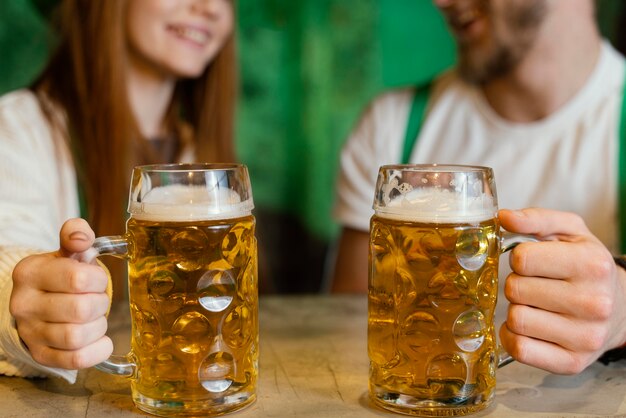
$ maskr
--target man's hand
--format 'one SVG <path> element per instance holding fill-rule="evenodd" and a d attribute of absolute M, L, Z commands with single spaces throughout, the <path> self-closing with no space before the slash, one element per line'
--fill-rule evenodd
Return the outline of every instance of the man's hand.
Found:
<path fill-rule="evenodd" d="M 18 333 L 30 351 L 34 360 L 45 366 L 75 369 L 90 367 L 105 360 L 112 352 L 112 342 L 105 334 L 107 327 L 106 313 L 111 302 L 106 292 L 108 278 L 104 269 L 96 264 L 83 263 L 71 258 L 89 249 L 94 242 L 94 233 L 85 220 L 73 219 L 65 223 L 60 232 L 60 249 L 55 252 L 30 256 L 20 261 L 13 271 L 13 289 L 10 302 L 10 311 L 16 321 Z"/>
<path fill-rule="evenodd" d="M 517 361 L 560 374 L 573 374 L 581 372 L 607 350 L 623 345 L 626 340 L 626 272 L 617 266 L 607 248 L 590 232 L 581 218 L 572 213 L 533 208 L 519 211 L 501 210 L 499 216 L 502 226 L 510 232 L 536 235 L 543 242 L 519 244 L 512 252 L 510 259 L 512 273 L 506 278 L 505 295 L 511 303 L 506 321 L 499 331 L 503 346 Z"/>

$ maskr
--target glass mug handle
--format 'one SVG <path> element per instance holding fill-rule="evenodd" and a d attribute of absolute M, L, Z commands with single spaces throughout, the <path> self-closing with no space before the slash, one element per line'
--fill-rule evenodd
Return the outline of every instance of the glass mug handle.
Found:
<path fill-rule="evenodd" d="M 77 257 L 81 261 L 90 263 L 99 256 L 104 255 L 110 255 L 124 259 L 128 258 L 128 241 L 122 236 L 105 236 L 96 238 L 92 247 Z M 99 370 L 107 373 L 125 377 L 131 377 L 135 376 L 136 370 L 136 364 L 130 360 L 129 355 L 111 355 L 108 359 L 103 362 L 96 365 L 95 368 Z"/>
<path fill-rule="evenodd" d="M 502 231 L 500 242 L 500 255 L 513 249 L 519 244 L 527 242 L 539 242 L 540 240 L 533 236 L 513 233 L 506 231 Z M 500 368 L 511 363 L 516 360 L 500 345 L 498 345 L 496 354 L 497 356 L 497 367 Z"/>

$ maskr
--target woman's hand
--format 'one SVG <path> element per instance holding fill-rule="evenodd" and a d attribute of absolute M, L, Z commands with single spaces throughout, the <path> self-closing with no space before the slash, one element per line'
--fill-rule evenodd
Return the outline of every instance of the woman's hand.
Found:
<path fill-rule="evenodd" d="M 106 292 L 108 281 L 108 277 L 104 269 L 95 263 L 91 264 L 80 262 L 72 257 L 80 258 L 80 254 L 90 248 L 94 240 L 94 233 L 85 220 L 79 219 L 71 219 L 64 224 L 60 232 L 60 249 L 55 252 L 30 256 L 20 261 L 13 271 L 13 287 L 10 303 L 10 311 L 16 321 L 18 333 L 32 355 L 34 360 L 45 366 L 69 369 L 80 369 L 90 367 L 103 361 L 112 353 L 113 348 L 111 340 L 105 334 L 107 327 L 106 314 L 110 304 L 110 299 Z"/>
<path fill-rule="evenodd" d="M 512 232 L 534 235 L 545 241 L 520 244 L 511 253 L 510 264 L 513 272 L 506 278 L 505 291 L 506 298 L 511 302 L 506 322 L 500 329 L 500 335 L 503 346 L 517 361 L 560 374 L 573 374 L 581 372 L 607 350 L 623 345 L 626 341 L 626 272 L 617 266 L 608 250 L 589 230 L 582 219 L 576 214 L 542 209 L 525 209 L 520 211 L 501 210 L 498 215 L 503 227 Z"/>

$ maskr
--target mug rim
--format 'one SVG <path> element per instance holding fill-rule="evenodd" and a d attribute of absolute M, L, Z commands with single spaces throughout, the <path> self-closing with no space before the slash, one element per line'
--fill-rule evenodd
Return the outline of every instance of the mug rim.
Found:
<path fill-rule="evenodd" d="M 254 205 L 249 175 L 246 165 L 239 163 L 217 163 L 194 162 L 190 163 L 174 163 L 139 165 L 134 167 L 129 193 L 127 212 L 131 217 L 164 221 L 187 221 L 224 219 L 251 215 Z M 161 198 L 147 202 L 146 197 L 158 189 L 166 190 Z M 172 187 L 176 188 L 180 199 L 171 201 Z M 194 179 L 202 180 L 196 186 L 193 182 Z M 199 196 L 197 190 L 204 190 Z M 233 193 L 238 196 L 234 201 Z M 153 179 L 158 181 L 153 185 Z"/>
<path fill-rule="evenodd" d="M 387 170 L 400 170 L 422 172 L 484 172 L 493 171 L 492 167 L 476 165 L 455 164 L 443 163 L 444 164 L 436 163 L 425 163 L 423 164 L 395 164 L 383 165 L 380 167 L 380 171 Z"/>
<path fill-rule="evenodd" d="M 227 170 L 247 169 L 246 165 L 241 163 L 213 163 L 194 162 L 190 163 L 175 163 L 153 164 L 135 166 L 134 169 L 146 172 L 193 172 Z"/>

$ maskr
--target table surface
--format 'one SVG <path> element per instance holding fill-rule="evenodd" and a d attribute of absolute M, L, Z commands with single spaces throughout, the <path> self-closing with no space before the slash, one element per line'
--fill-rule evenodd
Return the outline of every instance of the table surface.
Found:
<path fill-rule="evenodd" d="M 367 301 L 364 296 L 322 296 L 262 296 L 260 303 L 260 371 L 257 401 L 246 409 L 229 415 L 235 418 L 262 417 L 335 417 L 339 418 L 388 417 L 401 416 L 375 408 L 370 404 L 367 394 L 368 364 L 366 345 Z M 515 362 L 499 370 L 495 401 L 491 407 L 472 417 L 626 417 L 626 361 L 606 366 L 596 363 L 577 376 L 557 376 Z M 58 378 L 30 379 L 0 377 L 0 417 L 125 417 L 146 415 L 134 407 L 130 395 L 129 381 L 89 368 L 80 372 L 76 384 L 72 385 Z M 117 344 L 116 353 L 128 342 L 128 314 L 126 309 L 113 309 L 109 333 Z"/>

